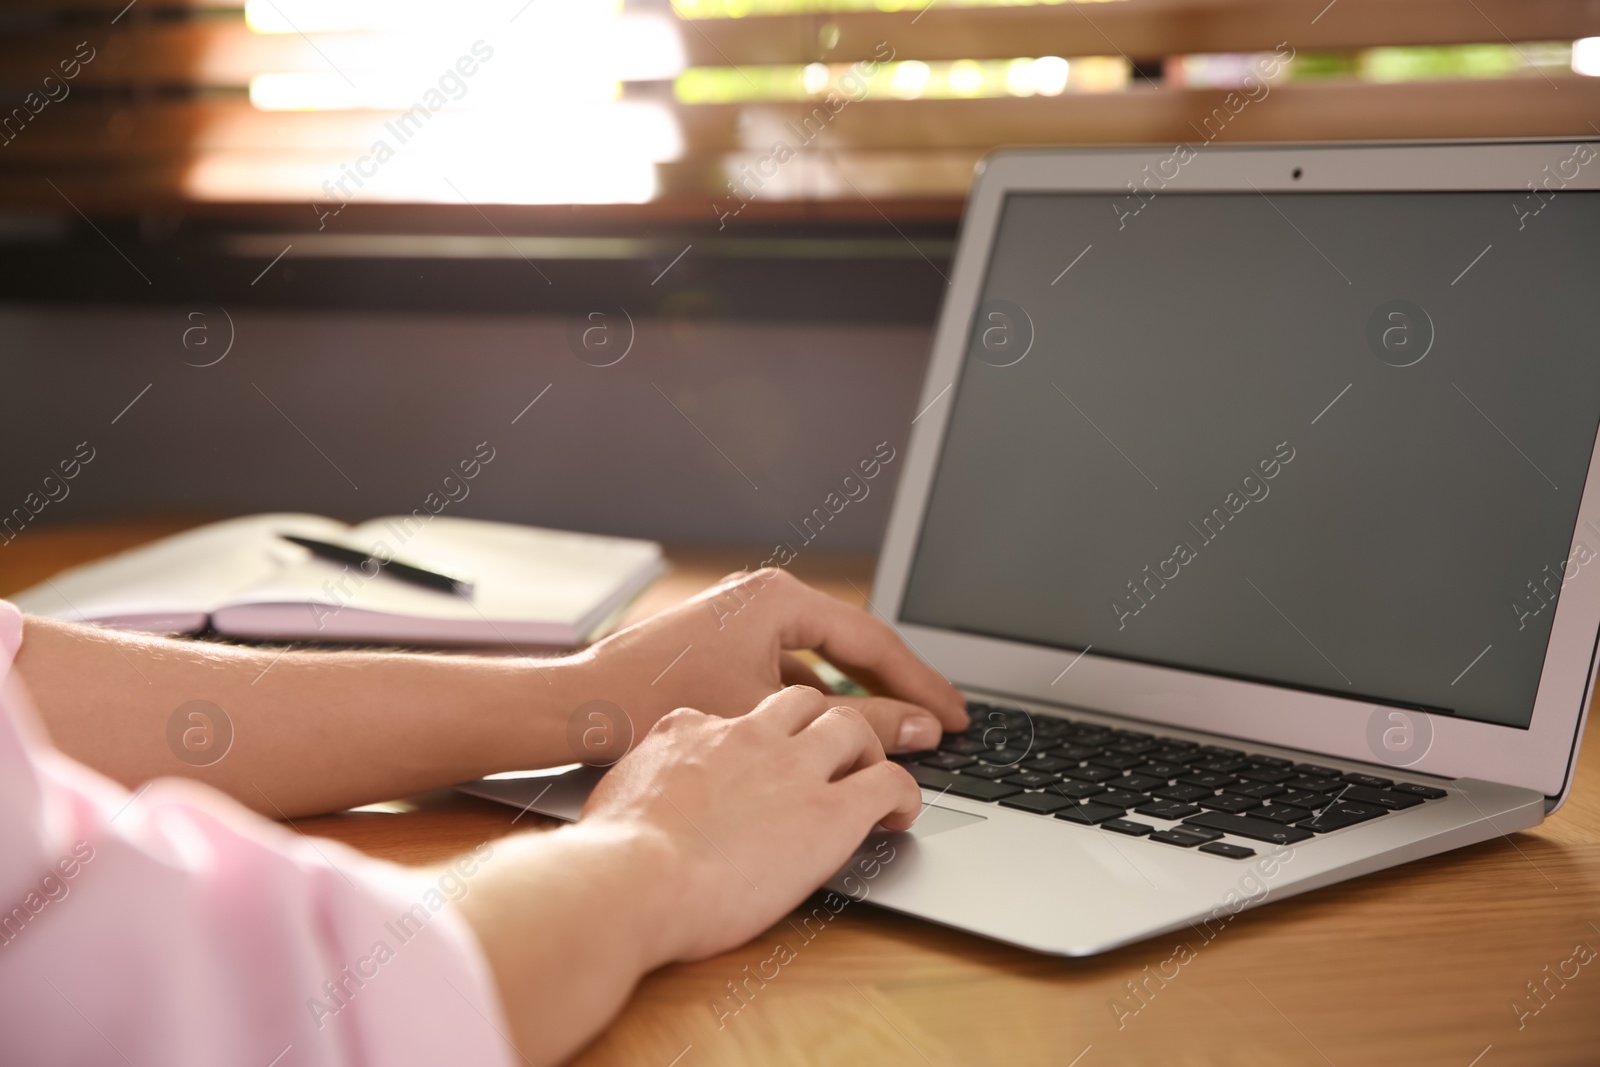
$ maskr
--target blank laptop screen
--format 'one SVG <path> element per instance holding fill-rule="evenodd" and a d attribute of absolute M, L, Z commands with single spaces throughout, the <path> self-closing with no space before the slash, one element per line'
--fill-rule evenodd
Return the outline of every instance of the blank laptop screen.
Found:
<path fill-rule="evenodd" d="M 1148 200 L 1081 194 L 1011 194 L 1004 207 L 955 389 L 936 402 L 954 404 L 900 616 L 913 623 L 1387 703 L 1524 728 L 1529 724 L 1556 603 L 1564 584 L 1600 580 L 1600 529 L 1574 529 L 1600 414 L 1600 192 L 1159 194 Z"/>

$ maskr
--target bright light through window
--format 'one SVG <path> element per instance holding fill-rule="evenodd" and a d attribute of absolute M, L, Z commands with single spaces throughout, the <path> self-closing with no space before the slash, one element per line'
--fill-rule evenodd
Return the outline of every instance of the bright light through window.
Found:
<path fill-rule="evenodd" d="M 1011 95 L 1022 96 L 1031 95 L 1034 90 L 1032 75 L 1033 60 L 1025 58 L 1020 58 L 1011 61 L 1007 68 L 1006 83 L 1007 90 Z"/>
<path fill-rule="evenodd" d="M 1053 96 L 1061 94 L 1067 86 L 1070 70 L 1070 63 L 1062 57 L 1048 56 L 1034 60 L 1032 71 L 1032 80 L 1035 91 L 1042 95 Z"/>
<path fill-rule="evenodd" d="M 959 97 L 976 95 L 982 88 L 984 79 L 982 67 L 976 62 L 971 60 L 961 60 L 951 64 L 949 72 L 949 82 L 952 92 Z"/>
<path fill-rule="evenodd" d="M 1600 77 L 1600 37 L 1589 37 L 1575 41 L 1572 46 L 1571 67 L 1574 72 L 1581 75 Z"/>
<path fill-rule="evenodd" d="M 436 84 L 421 83 L 416 77 L 390 73 L 379 75 L 364 73 L 355 84 L 336 73 L 308 72 L 261 74 L 251 80 L 248 97 L 255 108 L 266 111 L 343 110 L 405 111 L 417 105 L 427 93 L 439 88 Z M 449 76 L 440 92 L 446 109 L 527 111 L 533 109 L 526 102 L 541 99 L 562 101 L 562 105 L 615 101 L 622 89 L 618 81 L 595 77 L 550 79 L 540 77 L 525 68 L 495 82 L 496 93 L 489 99 L 473 94 L 470 80 Z"/>
<path fill-rule="evenodd" d="M 891 91 L 895 96 L 905 99 L 914 99 L 921 95 L 930 75 L 930 68 L 925 62 L 911 60 L 898 64 L 891 85 Z"/>
<path fill-rule="evenodd" d="M 254 38 L 218 37 L 218 49 L 230 50 L 205 59 L 249 77 L 249 98 L 254 112 L 282 112 L 279 139 L 269 150 L 245 151 L 262 116 L 218 112 L 203 152 L 186 176 L 188 193 L 205 200 L 307 200 L 327 211 L 349 201 L 522 203 L 642 203 L 657 194 L 656 165 L 684 155 L 683 133 L 670 106 L 621 99 L 623 82 L 673 80 L 685 70 L 686 58 L 677 22 L 669 13 L 623 13 L 621 0 L 449 0 L 246 0 L 245 20 Z"/>
<path fill-rule="evenodd" d="M 463 194 L 475 202 L 516 203 L 641 202 L 655 195 L 655 163 L 679 157 L 684 149 L 676 120 L 668 109 L 647 102 L 569 107 L 519 116 L 479 112 L 414 112 L 391 118 L 370 117 L 345 140 L 366 147 L 263 154 L 219 153 L 201 160 L 188 177 L 189 192 L 202 200 L 305 199 L 330 209 L 346 202 L 459 202 Z M 216 140 L 237 142 L 240 136 L 224 128 L 216 131 Z"/>
<path fill-rule="evenodd" d="M 302 55 L 294 56 L 280 45 L 270 54 L 295 58 L 295 65 L 251 71 L 266 76 L 315 72 L 329 77 L 302 81 L 290 93 L 295 108 L 383 107 L 405 82 L 425 80 L 474 45 L 498 56 L 496 81 L 513 76 L 521 88 L 555 93 L 554 99 L 596 99 L 596 86 L 605 87 L 600 99 L 614 95 L 616 82 L 670 80 L 683 72 L 687 63 L 679 28 L 670 16 L 616 14 L 617 5 L 576 0 L 535 0 L 512 22 L 505 21 L 505 0 L 493 4 L 494 20 L 482 0 L 455 0 L 449 5 L 402 0 L 397 3 L 375 3 L 365 0 L 250 0 L 246 20 L 257 33 L 303 37 Z M 305 96 L 320 82 L 331 90 L 324 103 Z M 264 89 L 265 100 L 278 100 L 279 88 Z"/>
<path fill-rule="evenodd" d="M 507 0 L 452 0 L 446 5 L 433 0 L 247 0 L 244 6 L 247 25 L 253 32 L 268 34 L 300 34 L 382 30 L 406 30 L 421 26 L 439 27 L 446 22 L 460 25 L 503 25 L 515 14 L 515 23 L 546 26 L 588 20 L 606 19 L 616 16 L 621 6 L 618 0 L 531 0 L 520 12 Z"/>

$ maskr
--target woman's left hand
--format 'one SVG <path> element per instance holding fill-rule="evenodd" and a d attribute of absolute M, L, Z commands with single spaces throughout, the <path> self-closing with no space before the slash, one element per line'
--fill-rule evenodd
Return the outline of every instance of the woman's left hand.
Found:
<path fill-rule="evenodd" d="M 917 751 L 936 747 L 942 732 L 963 730 L 968 723 L 964 697 L 947 681 L 918 658 L 888 624 L 813 588 L 777 568 L 733 575 L 693 598 L 603 640 L 577 656 L 586 695 L 610 702 L 626 716 L 626 723 L 613 724 L 637 741 L 666 713 L 685 706 L 726 717 L 743 714 L 787 685 L 809 685 L 828 693 L 829 687 L 794 652 L 813 649 L 877 695 L 833 698 L 837 704 L 856 708 L 867 718 L 887 752 Z"/>

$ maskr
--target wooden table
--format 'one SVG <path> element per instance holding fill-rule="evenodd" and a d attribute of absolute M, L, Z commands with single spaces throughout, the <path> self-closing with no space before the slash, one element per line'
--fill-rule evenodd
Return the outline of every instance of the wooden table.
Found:
<path fill-rule="evenodd" d="M 615 1025 L 575 1062 L 670 1067 L 842 1064 L 1098 1067 L 1108 1064 L 1308 1065 L 1437 1064 L 1450 1067 L 1600 1063 L 1600 958 L 1564 984 L 1550 980 L 1543 1005 L 1529 993 L 1583 944 L 1600 952 L 1600 733 L 1592 730 L 1581 758 L 1575 795 L 1559 813 L 1536 829 L 1244 912 L 1212 941 L 1171 935 L 1087 960 L 1058 961 L 852 903 L 734 1016 L 714 1011 L 744 966 L 768 958 L 778 939 L 798 940 L 785 922 L 744 948 L 699 963 L 670 967 L 647 978 Z M 301 828 L 402 863 L 432 862 L 510 830 L 513 810 L 443 792 L 407 800 L 394 813 L 354 812 L 301 821 Z M 0 550 L 0 592 L 12 592 L 62 567 L 184 527 L 184 521 L 157 520 L 27 532 Z M 636 615 L 671 603 L 748 561 L 738 552 L 672 552 L 675 569 L 635 608 Z M 792 569 L 836 595 L 858 602 L 870 579 L 871 562 L 800 556 Z M 1135 979 L 1172 957 L 1182 940 L 1195 956 L 1120 1027 L 1110 1003 Z M 1519 1020 L 1514 1004 L 1540 1010 Z"/>

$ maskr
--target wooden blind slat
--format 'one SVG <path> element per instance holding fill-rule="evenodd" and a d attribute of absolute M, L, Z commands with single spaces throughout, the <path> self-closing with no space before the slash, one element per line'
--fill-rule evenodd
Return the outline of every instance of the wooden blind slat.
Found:
<path fill-rule="evenodd" d="M 698 20 L 682 32 L 693 65 L 847 62 L 874 58 L 883 42 L 898 59 L 945 60 L 1054 55 L 1067 57 L 1120 53 L 1139 60 L 1179 54 L 1271 51 L 1285 41 L 1298 51 L 1359 49 L 1377 45 L 1438 45 L 1512 41 L 1569 40 L 1600 33 L 1600 4 L 1587 0 L 1340 0 L 1330 7 L 1326 0 L 1127 0 L 1121 3 L 1003 8 L 931 7 L 920 13 L 853 12 L 830 15 L 775 16 Z M 837 44 L 824 48 L 837 32 Z"/>
<path fill-rule="evenodd" d="M 382 125 L 400 117 L 398 112 L 263 112 L 252 107 L 245 99 L 122 103 L 95 102 L 48 109 L 0 148 L 0 168 L 34 162 L 81 160 L 121 161 L 191 155 L 213 151 L 258 151 L 264 154 L 343 154 L 348 160 L 367 152 L 378 137 L 394 138 Z M 739 147 L 739 108 L 678 106 L 674 109 L 689 151 L 721 151 Z M 507 123 L 508 134 L 519 135 L 528 127 Z M 435 121 L 447 123 L 456 116 L 447 115 Z"/>
<path fill-rule="evenodd" d="M 11 72 L 10 80 L 31 83 L 54 71 L 59 60 L 72 57 L 78 44 L 86 41 L 96 50 L 93 60 L 83 66 L 74 84 L 80 86 L 110 86 L 152 84 L 214 88 L 245 88 L 254 74 L 269 72 L 333 72 L 327 59 L 298 35 L 253 33 L 240 18 L 129 24 L 12 32 L 0 37 L 0 70 Z M 344 35 L 343 48 L 323 44 L 324 52 L 348 50 L 352 35 Z M 419 93 L 429 79 L 419 75 Z"/>
<path fill-rule="evenodd" d="M 1218 140 L 1336 140 L 1534 136 L 1597 136 L 1589 123 L 1600 108 L 1600 79 L 1567 75 L 1548 80 L 1536 75 L 1509 79 L 1398 83 L 1335 82 L 1277 86 L 1266 96 L 1231 113 L 1227 90 L 1135 90 L 1119 93 L 1050 98 L 1001 98 L 976 100 L 862 101 L 841 110 L 814 143 L 824 149 L 926 149 L 1028 144 L 1198 143 L 1207 139 L 1206 131 L 1221 131 Z M 780 136 L 793 145 L 806 111 L 794 106 L 763 105 L 745 110 L 744 143 L 751 150 L 768 150 Z M 1233 95 L 1234 107 L 1244 98 Z"/>

